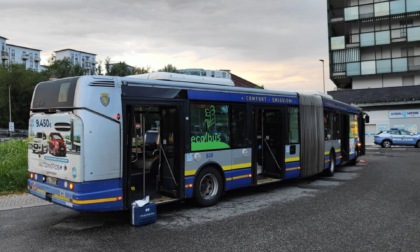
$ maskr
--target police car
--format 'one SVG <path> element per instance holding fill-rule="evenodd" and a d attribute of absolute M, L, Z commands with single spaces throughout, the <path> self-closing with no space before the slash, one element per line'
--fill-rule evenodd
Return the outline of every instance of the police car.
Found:
<path fill-rule="evenodd" d="M 392 129 L 384 131 L 382 131 L 376 135 L 374 137 L 374 143 L 378 145 L 380 145 L 384 148 L 389 148 L 393 145 L 398 145 L 413 146 L 417 148 L 420 148 L 420 135 L 416 135 L 406 130 L 402 129 L 392 128 Z"/>

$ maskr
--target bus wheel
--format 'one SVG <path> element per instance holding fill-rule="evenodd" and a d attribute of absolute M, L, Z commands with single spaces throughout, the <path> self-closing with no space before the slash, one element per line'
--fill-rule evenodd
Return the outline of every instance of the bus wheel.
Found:
<path fill-rule="evenodd" d="M 334 152 L 330 152 L 330 155 L 329 168 L 325 170 L 325 175 L 330 177 L 334 175 L 335 169 L 335 156 Z"/>
<path fill-rule="evenodd" d="M 391 146 L 391 142 L 388 140 L 384 140 L 381 145 L 383 148 L 390 148 Z"/>
<path fill-rule="evenodd" d="M 196 178 L 194 189 L 194 196 L 196 203 L 200 206 L 206 207 L 214 205 L 218 202 L 221 197 L 223 189 L 222 180 L 221 175 L 217 169 L 213 167 L 207 167 L 202 170 Z"/>

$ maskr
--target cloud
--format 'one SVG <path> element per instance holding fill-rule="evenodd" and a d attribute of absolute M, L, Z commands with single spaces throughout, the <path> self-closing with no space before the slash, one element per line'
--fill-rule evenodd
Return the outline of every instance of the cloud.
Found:
<path fill-rule="evenodd" d="M 307 86 L 321 71 L 318 59 L 328 57 L 326 5 L 312 0 L 263 0 L 259 1 L 247 0 L 214 0 L 210 1 L 198 0 L 173 1 L 169 0 L 123 0 L 119 1 L 103 0 L 84 1 L 80 0 L 66 1 L 41 0 L 37 1 L 23 0 L 16 0 L 2 6 L 2 14 L 0 18 L 0 35 L 9 39 L 8 43 L 30 47 L 42 50 L 43 63 L 54 51 L 68 48 L 95 53 L 99 60 L 110 56 L 113 61 L 123 61 L 134 66 L 151 66 L 154 70 L 170 63 L 179 68 L 183 67 L 230 69 L 237 75 L 246 77 L 255 83 L 284 88 L 289 88 L 288 82 Z"/>

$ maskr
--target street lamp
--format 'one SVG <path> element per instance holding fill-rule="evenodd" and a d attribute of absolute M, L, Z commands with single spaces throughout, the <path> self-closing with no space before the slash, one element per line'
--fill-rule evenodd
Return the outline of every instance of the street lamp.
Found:
<path fill-rule="evenodd" d="M 325 94 L 325 76 L 324 71 L 325 73 L 324 68 L 324 60 L 322 59 L 318 60 L 322 62 L 322 66 L 323 78 L 323 91 Z"/>

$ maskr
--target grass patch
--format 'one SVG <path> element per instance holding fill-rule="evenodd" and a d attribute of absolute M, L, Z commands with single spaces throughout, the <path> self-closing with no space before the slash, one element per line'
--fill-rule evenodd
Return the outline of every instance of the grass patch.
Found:
<path fill-rule="evenodd" d="M 21 192 L 26 190 L 27 186 L 28 160 L 27 156 L 28 154 L 28 140 L 10 140 L 6 142 L 0 142 L 0 194 L 4 194 L 14 192 Z"/>

